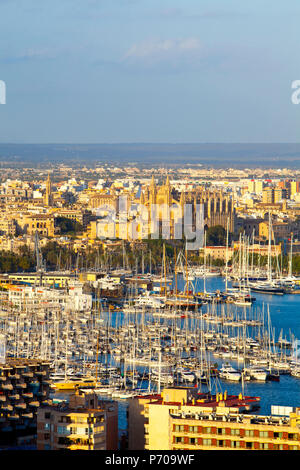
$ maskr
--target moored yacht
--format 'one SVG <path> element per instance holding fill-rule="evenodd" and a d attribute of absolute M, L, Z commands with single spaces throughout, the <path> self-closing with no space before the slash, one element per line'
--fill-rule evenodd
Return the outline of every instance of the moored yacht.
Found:
<path fill-rule="evenodd" d="M 222 366 L 220 370 L 219 371 L 219 377 L 226 380 L 233 381 L 240 381 L 241 379 L 241 373 L 237 370 L 233 368 L 230 364 L 222 364 Z"/>

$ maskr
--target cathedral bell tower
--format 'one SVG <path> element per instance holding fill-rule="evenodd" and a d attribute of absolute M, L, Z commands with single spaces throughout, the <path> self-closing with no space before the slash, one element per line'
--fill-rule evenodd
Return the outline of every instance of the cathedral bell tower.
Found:
<path fill-rule="evenodd" d="M 51 183 L 50 174 L 48 174 L 48 177 L 46 183 L 45 203 L 46 206 L 51 206 L 52 204 L 52 192 Z"/>

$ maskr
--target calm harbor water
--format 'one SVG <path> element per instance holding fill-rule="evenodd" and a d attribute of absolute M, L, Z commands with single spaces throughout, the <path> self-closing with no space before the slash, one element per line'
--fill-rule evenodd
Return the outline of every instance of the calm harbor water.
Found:
<path fill-rule="evenodd" d="M 252 309 L 266 312 L 269 305 L 270 318 L 272 327 L 275 331 L 275 337 L 277 340 L 282 329 L 282 336 L 290 341 L 292 334 L 296 339 L 300 339 L 300 295 L 295 294 L 277 295 L 262 294 L 254 292 L 253 295 L 256 299 L 253 305 Z M 293 407 L 300 406 L 300 378 L 293 377 L 288 375 L 280 375 L 280 382 L 268 382 L 264 383 L 254 382 L 245 382 L 244 387 L 244 395 L 257 396 L 261 397 L 259 414 L 271 414 L 271 405 L 289 406 Z M 221 391 L 226 391 L 230 394 L 237 394 L 242 391 L 242 387 L 241 383 L 232 383 L 219 380 L 213 385 Z M 224 278 L 218 277 L 206 279 L 205 283 L 207 292 L 214 292 L 217 288 L 221 291 L 225 291 L 225 285 Z M 198 279 L 194 282 L 196 291 L 203 292 L 204 279 Z M 219 364 L 226 361 L 217 358 L 213 361 Z M 241 367 L 241 365 L 233 361 L 230 361 L 234 367 Z M 238 307 L 243 308 L 251 309 L 248 307 Z"/>
<path fill-rule="evenodd" d="M 232 306 L 233 309 L 247 309 L 247 313 L 256 312 L 264 312 L 264 318 L 266 318 L 266 314 L 269 308 L 271 324 L 276 340 L 277 340 L 282 329 L 282 336 L 290 341 L 293 337 L 300 340 L 300 295 L 273 295 L 254 293 L 255 301 L 252 307 L 242 307 Z M 280 375 L 280 382 L 268 382 L 264 383 L 254 382 L 244 382 L 244 395 L 249 396 L 259 396 L 261 400 L 260 403 L 260 410 L 256 412 L 263 415 L 271 414 L 271 406 L 276 405 L 293 407 L 300 406 L 300 378 L 293 377 L 288 375 Z M 226 390 L 228 394 L 238 394 L 242 392 L 242 383 L 237 383 L 227 382 L 220 379 L 212 379 L 212 392 L 223 392 Z M 205 280 L 205 288 L 206 292 L 225 291 L 225 286 L 224 278 L 218 277 L 212 277 Z M 127 400 L 118 400 L 119 404 L 119 431 L 127 429 L 127 420 L 126 416 L 127 404 Z M 204 292 L 204 280 L 200 278 L 193 282 L 196 292 Z M 210 359 L 212 363 L 216 363 L 221 366 L 226 360 L 212 356 Z M 62 393 L 56 393 L 54 397 L 66 399 L 68 394 Z M 114 324 L 114 315 L 118 316 L 117 324 L 120 322 L 120 314 L 112 314 L 110 321 Z M 241 368 L 242 364 L 229 360 L 234 367 Z M 184 284 L 184 280 L 179 280 L 178 287 L 183 288 Z M 210 307 L 202 306 L 203 310 Z M 201 391 L 206 391 L 205 385 Z"/>

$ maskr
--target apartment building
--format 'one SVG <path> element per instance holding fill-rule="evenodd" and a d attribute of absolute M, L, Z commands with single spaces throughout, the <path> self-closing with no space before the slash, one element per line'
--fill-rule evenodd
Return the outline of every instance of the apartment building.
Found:
<path fill-rule="evenodd" d="M 300 450 L 300 408 L 293 409 L 288 416 L 264 416 L 248 414 L 255 409 L 257 397 L 232 397 L 219 393 L 212 397 L 197 394 L 193 389 L 173 387 L 163 390 L 161 395 L 137 398 L 132 400 L 129 406 L 129 448 L 143 448 L 149 450 L 219 450 L 223 449 L 232 450 Z M 134 428 L 135 418 L 138 430 Z"/>
<path fill-rule="evenodd" d="M 14 221 L 8 218 L 7 214 L 3 213 L 2 212 L 0 219 L 0 235 L 5 235 L 14 237 L 16 234 L 16 226 Z"/>
<path fill-rule="evenodd" d="M 0 366 L 0 443 L 13 443 L 18 436 L 35 435 L 37 423 L 36 424 L 37 411 L 40 406 L 48 403 L 50 387 L 49 374 L 50 363 L 46 361 L 30 359 L 16 358 L 7 358 Z"/>
<path fill-rule="evenodd" d="M 37 450 L 118 450 L 118 404 L 115 402 L 99 402 L 96 394 L 92 393 L 84 393 L 79 391 L 70 396 L 69 403 L 63 402 L 58 404 L 54 404 L 39 409 L 37 419 Z"/>
<path fill-rule="evenodd" d="M 91 219 L 91 215 L 92 215 L 90 211 L 78 209 L 71 209 L 59 208 L 61 209 L 56 209 L 54 213 L 53 213 L 56 219 L 57 218 L 61 217 L 69 219 L 73 221 L 77 221 L 79 223 L 85 228 L 86 228 Z"/>
<path fill-rule="evenodd" d="M 275 222 L 272 222 L 271 232 L 272 230 L 271 236 L 272 240 L 279 241 L 281 240 L 290 238 L 292 232 L 293 232 L 294 228 L 294 224 L 290 222 L 286 222 L 274 221 Z M 259 237 L 268 240 L 269 238 L 269 222 L 265 221 L 266 222 L 261 222 L 259 225 Z"/>
<path fill-rule="evenodd" d="M 168 387 L 163 390 L 161 394 L 136 397 L 129 400 L 128 415 L 128 426 L 129 450 L 140 450 L 144 449 L 153 450 L 171 450 L 172 448 L 169 432 L 171 428 L 170 415 L 179 411 L 188 412 L 191 410 L 194 412 L 215 413 L 217 409 L 223 411 L 223 413 L 246 413 L 259 408 L 260 397 L 255 397 L 228 395 L 225 393 L 221 400 L 219 395 L 211 395 L 207 393 L 199 393 L 196 387 Z"/>

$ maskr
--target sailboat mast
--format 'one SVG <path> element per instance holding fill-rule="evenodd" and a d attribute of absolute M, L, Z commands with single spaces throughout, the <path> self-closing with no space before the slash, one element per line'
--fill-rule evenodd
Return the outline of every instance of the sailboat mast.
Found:
<path fill-rule="evenodd" d="M 226 241 L 226 275 L 225 280 L 226 284 L 225 291 L 227 294 L 228 286 L 228 241 L 229 223 L 229 217 L 227 220 L 227 224 Z"/>
<path fill-rule="evenodd" d="M 293 237 L 293 231 L 291 234 L 291 238 L 290 253 L 289 271 L 289 276 L 291 279 L 292 275 L 292 253 Z"/>
<path fill-rule="evenodd" d="M 164 288 L 165 292 L 165 297 L 167 294 L 167 288 L 166 271 L 166 256 L 165 243 L 163 246 L 163 260 L 164 274 L 164 278 L 165 290 Z"/>
<path fill-rule="evenodd" d="M 174 253 L 174 258 L 175 264 L 174 268 L 175 272 L 175 296 L 177 296 L 177 265 L 176 252 L 176 248 L 175 246 Z"/>
<path fill-rule="evenodd" d="M 96 367 L 95 374 L 95 380 L 97 386 L 98 374 L 98 361 L 99 345 L 99 334 L 100 334 L 98 331 L 97 342 L 96 358 L 96 362 L 95 369 Z"/>

